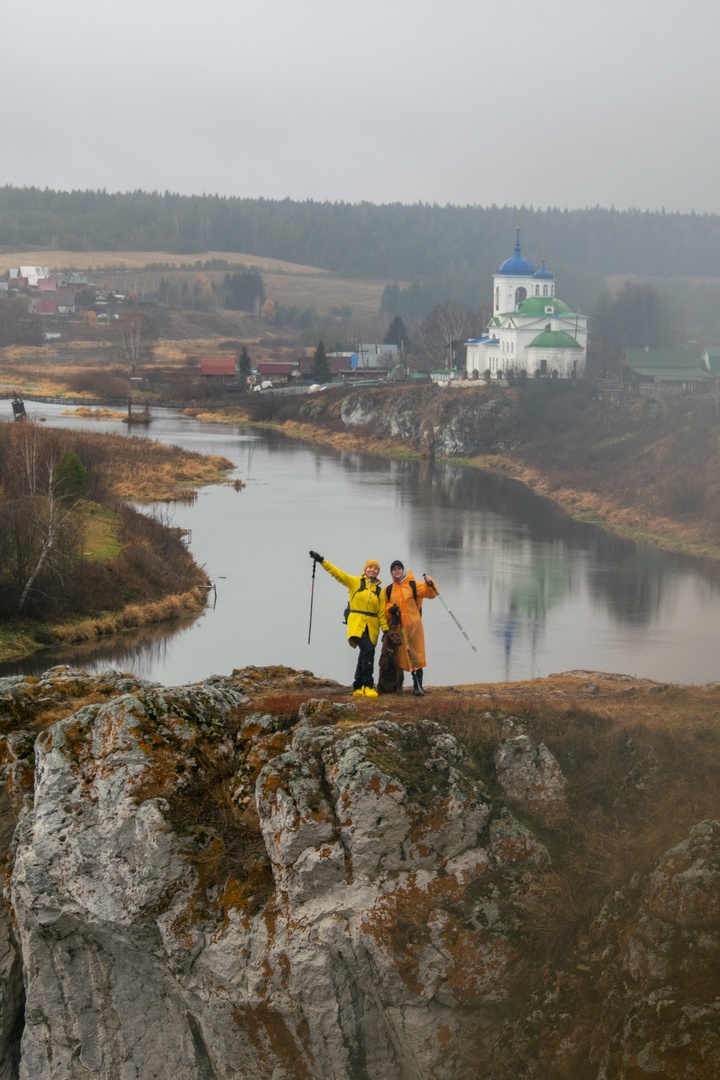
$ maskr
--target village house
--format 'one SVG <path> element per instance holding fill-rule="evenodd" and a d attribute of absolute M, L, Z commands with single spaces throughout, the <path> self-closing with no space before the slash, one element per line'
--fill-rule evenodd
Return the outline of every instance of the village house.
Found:
<path fill-rule="evenodd" d="M 626 348 L 622 360 L 623 379 L 626 384 L 638 390 L 641 395 L 660 396 L 665 393 L 690 392 L 707 389 L 715 384 L 715 380 L 720 371 L 712 373 L 703 366 L 697 355 L 687 349 L 654 349 L 646 348 Z"/>
<path fill-rule="evenodd" d="M 235 357 L 215 357 L 201 359 L 200 370 L 202 383 L 214 382 L 225 385 L 238 383 L 238 376 Z"/>
<path fill-rule="evenodd" d="M 48 267 L 26 266 L 22 266 L 15 270 L 10 270 L 10 277 L 16 279 L 20 287 L 32 289 L 37 288 L 40 280 L 50 277 Z"/>

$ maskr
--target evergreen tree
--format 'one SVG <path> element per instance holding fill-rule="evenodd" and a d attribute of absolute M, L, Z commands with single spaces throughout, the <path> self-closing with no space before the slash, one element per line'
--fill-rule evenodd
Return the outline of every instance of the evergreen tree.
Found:
<path fill-rule="evenodd" d="M 61 458 L 56 471 L 56 493 L 60 498 L 70 500 L 79 499 L 87 493 L 88 487 L 88 473 L 76 453 L 72 450 L 68 450 Z"/>
<path fill-rule="evenodd" d="M 241 352 L 237 360 L 237 369 L 240 374 L 245 377 L 249 376 L 251 372 L 251 360 L 245 345 L 243 345 Z"/>
<path fill-rule="evenodd" d="M 225 308 L 232 310 L 259 311 L 266 299 L 264 282 L 261 274 L 256 268 L 246 267 L 234 273 L 226 273 L 223 280 L 223 285 L 225 300 Z"/>
<path fill-rule="evenodd" d="M 383 344 L 391 344 L 396 345 L 406 351 L 410 348 L 408 331 L 401 317 L 397 314 L 391 322 L 383 340 Z"/>
<path fill-rule="evenodd" d="M 311 371 L 311 375 L 314 380 L 319 383 L 329 382 L 331 376 L 329 364 L 327 358 L 324 342 L 320 340 L 314 353 L 313 364 Z"/>

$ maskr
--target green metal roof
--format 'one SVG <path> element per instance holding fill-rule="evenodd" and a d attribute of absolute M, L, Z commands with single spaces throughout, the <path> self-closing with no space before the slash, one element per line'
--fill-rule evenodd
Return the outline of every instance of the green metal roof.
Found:
<path fill-rule="evenodd" d="M 674 368 L 668 367 L 664 368 L 632 366 L 632 371 L 639 376 L 653 379 L 659 382 L 703 382 L 714 379 L 712 375 L 699 367 L 691 368 L 686 367 Z"/>
<path fill-rule="evenodd" d="M 520 304 L 517 310 L 519 314 L 526 316 L 539 317 L 549 314 L 571 315 L 574 314 L 569 306 L 561 300 L 555 297 L 529 297 Z M 553 309 L 550 311 L 545 309 Z"/>
<path fill-rule="evenodd" d="M 582 346 L 578 343 L 576 339 L 566 332 L 558 330 L 545 330 L 540 334 L 529 344 L 529 348 L 536 347 L 540 348 L 571 349 L 578 349 L 582 350 Z"/>
<path fill-rule="evenodd" d="M 625 358 L 629 367 L 635 371 L 641 368 L 660 373 L 663 370 L 668 369 L 692 371 L 701 371 L 699 358 L 693 353 L 686 349 L 652 349 L 630 348 L 625 350 Z"/>

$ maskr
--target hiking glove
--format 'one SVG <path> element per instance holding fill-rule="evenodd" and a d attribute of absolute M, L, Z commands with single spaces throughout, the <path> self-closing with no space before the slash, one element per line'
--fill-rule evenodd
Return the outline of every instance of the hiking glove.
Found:
<path fill-rule="evenodd" d="M 325 558 L 316 552 L 311 550 L 309 553 L 310 557 L 316 562 L 322 563 Z"/>

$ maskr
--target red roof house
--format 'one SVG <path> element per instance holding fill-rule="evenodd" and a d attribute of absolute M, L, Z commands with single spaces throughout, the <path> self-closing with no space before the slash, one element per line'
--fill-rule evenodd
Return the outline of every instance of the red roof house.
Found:
<path fill-rule="evenodd" d="M 201 376 L 204 378 L 209 377 L 236 378 L 236 369 L 234 357 L 222 357 L 220 358 L 210 358 L 201 360 Z"/>

